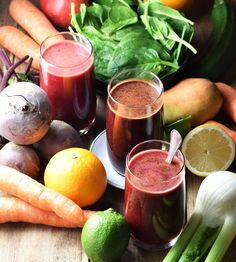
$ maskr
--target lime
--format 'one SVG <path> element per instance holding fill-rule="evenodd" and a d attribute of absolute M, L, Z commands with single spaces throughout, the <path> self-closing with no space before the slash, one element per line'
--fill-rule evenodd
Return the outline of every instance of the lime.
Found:
<path fill-rule="evenodd" d="M 94 262 L 113 262 L 118 260 L 124 253 L 128 246 L 130 235 L 129 227 L 123 215 L 110 208 L 104 211 L 98 211 L 88 219 L 84 226 L 82 230 L 81 238 L 82 246 L 87 256 Z"/>
<path fill-rule="evenodd" d="M 181 134 L 182 138 L 191 130 L 191 116 L 187 116 L 187 117 L 180 119 L 176 121 L 165 126 L 165 132 L 166 140 L 170 141 L 170 136 L 171 130 L 175 129 L 176 130 Z"/>
<path fill-rule="evenodd" d="M 191 130 L 185 137 L 183 141 L 182 147 L 182 151 L 185 157 L 185 163 L 187 168 L 194 174 L 201 176 L 206 176 L 211 172 L 219 170 L 227 170 L 230 166 L 234 160 L 235 156 L 235 144 L 230 136 L 222 129 L 216 126 L 208 124 L 204 124 L 197 127 Z"/>

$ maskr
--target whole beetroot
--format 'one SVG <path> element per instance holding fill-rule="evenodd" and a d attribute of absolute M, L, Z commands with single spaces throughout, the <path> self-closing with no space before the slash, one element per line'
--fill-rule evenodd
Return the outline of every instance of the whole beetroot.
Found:
<path fill-rule="evenodd" d="M 28 82 L 17 82 L 6 87 L 0 94 L 0 134 L 8 140 L 13 142 L 17 144 L 27 145 L 32 144 L 40 140 L 47 132 L 49 128 L 52 119 L 50 102 L 48 97 L 46 93 L 38 86 L 32 83 Z"/>
<path fill-rule="evenodd" d="M 0 164 L 8 166 L 13 168 L 35 179 L 38 175 L 40 170 L 40 160 L 37 154 L 34 149 L 29 146 L 25 145 L 18 145 L 12 142 L 8 142 L 8 143 L 4 145 L 0 151 Z"/>
<path fill-rule="evenodd" d="M 62 150 L 67 148 L 74 147 L 80 147 L 82 144 L 79 134 L 72 126 L 65 122 L 60 120 L 53 120 L 46 135 L 39 141 L 33 145 L 37 152 L 40 156 L 45 162 L 48 162 L 53 155 Z"/>

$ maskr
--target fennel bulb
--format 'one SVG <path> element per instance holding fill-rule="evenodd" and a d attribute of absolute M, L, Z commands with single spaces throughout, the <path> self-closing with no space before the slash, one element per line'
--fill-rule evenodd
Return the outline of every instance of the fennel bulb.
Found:
<path fill-rule="evenodd" d="M 228 171 L 218 171 L 212 173 L 205 178 L 201 184 L 197 196 L 194 211 L 189 221 L 175 244 L 171 249 L 163 261 L 164 262 L 173 262 L 177 261 L 182 262 L 195 262 L 205 258 L 205 262 L 220 262 L 236 234 L 236 173 Z"/>

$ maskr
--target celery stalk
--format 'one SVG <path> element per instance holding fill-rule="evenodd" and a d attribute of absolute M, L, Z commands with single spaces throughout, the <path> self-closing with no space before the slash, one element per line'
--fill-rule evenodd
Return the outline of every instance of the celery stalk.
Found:
<path fill-rule="evenodd" d="M 228 171 L 219 171 L 217 172 L 213 172 L 205 178 L 201 184 L 197 195 L 194 212 L 182 233 L 180 235 L 175 244 L 164 259 L 163 262 L 196 262 L 204 260 L 206 262 L 220 262 L 230 245 L 236 234 L 236 173 Z"/>
<path fill-rule="evenodd" d="M 220 262 L 234 238 L 236 234 L 236 223 L 235 218 L 234 216 L 230 216 L 225 219 L 225 220 L 220 232 L 219 233 L 216 240 L 213 245 L 209 252 L 207 257 L 206 258 L 205 262 Z"/>
<path fill-rule="evenodd" d="M 203 223 L 201 223 L 198 227 L 193 236 L 187 247 L 183 253 L 179 260 L 179 262 L 195 262 L 200 261 L 200 260 L 206 253 L 212 245 L 216 238 L 218 233 L 218 227 L 213 228 L 208 226 Z"/>
<path fill-rule="evenodd" d="M 177 241 L 173 247 L 170 250 L 167 255 L 164 259 L 163 262 L 173 262 L 178 261 L 178 260 L 184 251 L 186 247 L 190 241 L 193 235 L 193 232 L 195 232 L 201 222 L 202 216 L 202 215 L 197 213 L 193 213 L 193 214 L 190 218 L 189 222 L 186 225 L 183 231 L 180 236 L 179 236 Z"/>

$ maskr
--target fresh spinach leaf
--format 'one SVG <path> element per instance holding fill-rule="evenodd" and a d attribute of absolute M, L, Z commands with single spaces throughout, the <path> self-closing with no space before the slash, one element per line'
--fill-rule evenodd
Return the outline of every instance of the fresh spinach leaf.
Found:
<path fill-rule="evenodd" d="M 130 39 L 121 41 L 115 50 L 111 59 L 108 65 L 108 71 L 110 75 L 112 75 L 122 69 L 130 67 L 140 67 L 144 69 L 147 69 L 159 74 L 164 69 L 159 65 L 169 66 L 175 68 L 176 70 L 179 68 L 176 64 L 171 62 L 171 58 L 167 52 L 162 50 L 160 44 L 152 39 L 134 38 Z"/>
<path fill-rule="evenodd" d="M 186 41 L 178 36 L 169 24 L 166 24 L 166 22 L 156 17 L 151 17 L 143 15 L 142 14 L 141 19 L 145 25 L 148 31 L 153 38 L 153 39 L 162 41 L 166 39 L 171 41 L 167 41 L 163 43 L 170 51 L 173 47 L 175 42 L 180 42 L 194 53 L 196 53 L 195 47 L 194 49 L 191 44 L 190 44 Z"/>
<path fill-rule="evenodd" d="M 101 5 L 103 5 L 107 6 L 112 7 L 114 1 L 112 0 L 96 0 L 95 2 Z"/>
<path fill-rule="evenodd" d="M 165 19 L 170 18 L 176 20 L 180 20 L 190 24 L 193 25 L 193 22 L 190 20 L 184 17 L 180 12 L 175 9 L 169 7 L 161 3 L 160 1 L 156 0 L 150 0 L 148 1 L 139 1 L 138 12 L 140 15 L 144 14 L 144 9 L 145 11 L 146 6 L 148 6 L 148 15 L 152 16 L 161 17 Z"/>
<path fill-rule="evenodd" d="M 137 14 L 128 6 L 121 5 L 118 9 L 116 6 L 116 5 L 112 7 L 109 13 L 109 17 L 108 18 L 104 23 L 101 28 L 101 30 L 103 33 L 110 34 L 126 26 L 131 24 L 135 24 L 138 20 Z"/>
<path fill-rule="evenodd" d="M 116 72 L 125 68 L 138 67 L 151 71 L 158 75 L 161 79 L 165 78 L 178 70 L 182 63 L 186 55 L 188 49 L 195 53 L 195 50 L 190 43 L 194 32 L 192 22 L 177 11 L 163 5 L 157 0 L 150 0 L 146 1 L 136 0 L 97 0 L 89 6 L 81 5 L 81 10 L 80 14 L 76 14 L 74 10 L 71 11 L 72 19 L 72 25 L 76 31 L 88 38 L 94 47 L 94 67 L 96 77 L 106 80 L 111 78 Z"/>
<path fill-rule="evenodd" d="M 112 58 L 114 51 L 117 47 L 117 43 L 107 38 L 106 40 L 105 36 L 101 36 L 99 32 L 94 30 L 94 29 L 90 31 L 88 26 L 86 27 L 83 33 L 90 41 L 93 46 L 94 50 L 96 50 L 96 52 L 94 52 L 94 63 L 95 73 L 98 78 L 105 79 L 109 79 L 111 76 L 108 71 L 108 64 L 109 62 Z"/>
<path fill-rule="evenodd" d="M 105 12 L 106 10 L 100 5 L 95 3 L 94 2 L 91 6 L 87 7 L 87 12 L 92 16 L 97 18 L 101 24 L 101 25 L 103 24 L 105 19 L 107 19 L 107 13 Z"/>
<path fill-rule="evenodd" d="M 137 37 L 142 38 L 152 39 L 152 38 L 149 33 L 145 29 L 141 21 L 139 21 L 135 24 L 129 25 L 117 31 L 111 36 L 114 40 L 119 41 L 120 41 L 124 38 L 128 40 L 129 38 L 133 38 Z"/>
<path fill-rule="evenodd" d="M 72 7 L 71 14 L 71 18 L 72 16 L 71 22 L 72 26 L 76 29 L 77 32 L 82 33 L 84 25 L 85 26 L 86 26 L 90 25 L 98 29 L 101 27 L 100 18 L 97 17 L 89 13 L 88 10 L 92 7 L 88 7 L 84 4 L 81 4 L 80 9 L 80 13 L 75 13 L 75 9 L 73 8 Z"/>

